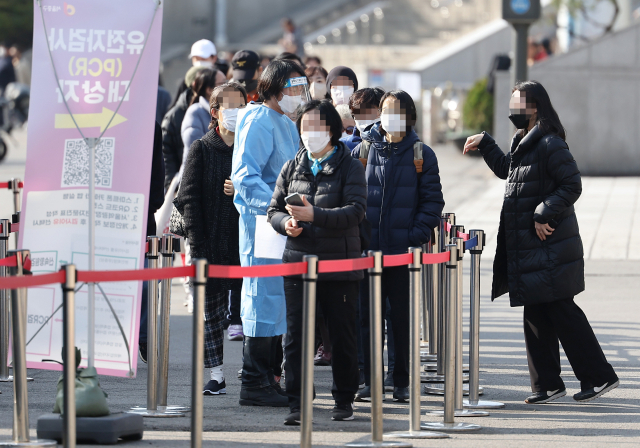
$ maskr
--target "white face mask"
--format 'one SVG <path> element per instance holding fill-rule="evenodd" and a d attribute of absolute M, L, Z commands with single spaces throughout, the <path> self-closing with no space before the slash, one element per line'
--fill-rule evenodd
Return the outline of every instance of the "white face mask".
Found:
<path fill-rule="evenodd" d="M 231 132 L 235 132 L 237 119 L 238 114 L 239 110 L 237 107 L 232 109 L 222 109 L 222 126 L 226 129 Z"/>
<path fill-rule="evenodd" d="M 350 86 L 336 86 L 331 88 L 331 97 L 335 105 L 344 104 L 348 104 L 350 96 L 354 93 L 354 88 Z"/>
<path fill-rule="evenodd" d="M 306 149 L 310 151 L 313 154 L 320 153 L 329 144 L 330 140 L 330 136 L 329 132 L 325 131 L 309 131 L 301 134 L 301 138 Z"/>
<path fill-rule="evenodd" d="M 310 93 L 313 99 L 320 100 L 324 99 L 326 95 L 326 84 L 321 82 L 313 82 L 310 87 Z"/>
<path fill-rule="evenodd" d="M 380 121 L 379 117 L 374 118 L 376 119 L 366 120 L 359 120 L 355 119 L 356 126 L 360 133 L 364 132 L 367 127 Z"/>
<path fill-rule="evenodd" d="M 392 114 L 382 113 L 380 118 L 382 127 L 386 132 L 394 136 L 406 131 L 406 119 L 404 115 L 398 114 Z"/>
<path fill-rule="evenodd" d="M 302 102 L 302 99 L 300 95 L 295 96 L 291 96 L 284 94 L 282 99 L 278 103 L 283 112 L 287 114 L 292 114 Z"/>
<path fill-rule="evenodd" d="M 206 67 L 210 68 L 213 67 L 213 63 L 211 61 L 207 60 L 198 60 L 193 63 L 194 68 L 195 67 Z"/>

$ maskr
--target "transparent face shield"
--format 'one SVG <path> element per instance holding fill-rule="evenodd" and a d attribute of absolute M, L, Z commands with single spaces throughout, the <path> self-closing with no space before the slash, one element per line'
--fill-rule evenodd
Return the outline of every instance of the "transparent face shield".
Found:
<path fill-rule="evenodd" d="M 278 101 L 279 104 L 283 112 L 293 119 L 293 117 L 298 106 L 311 100 L 307 78 L 302 76 L 288 79 L 283 88 L 283 94 L 282 99 Z"/>

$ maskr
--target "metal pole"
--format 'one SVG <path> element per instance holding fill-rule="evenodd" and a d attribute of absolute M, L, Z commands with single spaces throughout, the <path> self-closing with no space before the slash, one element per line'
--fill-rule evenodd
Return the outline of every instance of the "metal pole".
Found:
<path fill-rule="evenodd" d="M 437 316 L 439 308 L 438 305 L 438 295 L 440 280 L 438 273 L 441 265 L 439 264 L 434 264 L 426 267 L 425 270 L 430 272 L 431 283 L 429 285 L 430 292 L 428 298 L 427 306 L 429 321 L 428 327 L 429 331 L 429 354 L 436 356 L 435 360 L 437 361 L 438 326 Z M 441 247 L 439 243 L 440 235 L 440 228 L 434 228 L 433 237 L 431 247 L 431 253 L 439 253 Z"/>
<path fill-rule="evenodd" d="M 218 48 L 225 46 L 228 42 L 227 31 L 226 27 L 227 21 L 227 0 L 216 0 L 216 43 L 219 47 Z"/>
<path fill-rule="evenodd" d="M 430 270 L 424 269 L 421 276 L 422 286 L 422 292 L 420 296 L 421 328 L 421 342 L 420 346 L 428 349 L 429 346 L 429 307 L 428 303 L 430 299 L 430 294 L 431 292 L 429 286 L 432 282 Z M 422 245 L 422 253 L 431 253 L 431 242 Z M 428 354 L 428 350 L 425 353 L 425 359 Z M 422 353 L 421 355 L 421 361 L 422 359 Z"/>
<path fill-rule="evenodd" d="M 443 287 L 445 283 L 446 271 L 442 264 L 438 264 L 438 268 L 440 280 L 440 284 L 438 292 L 438 326 L 439 332 L 437 340 L 438 344 L 437 375 L 441 378 L 436 378 L 442 381 L 443 380 L 442 375 L 444 375 L 444 357 L 445 347 L 444 334 L 445 330 L 444 325 L 446 310 L 446 302 L 444 289 Z M 441 218 L 440 233 L 439 247 L 443 248 L 449 243 L 450 233 L 446 228 L 446 224 L 455 225 L 455 213 L 443 213 Z"/>
<path fill-rule="evenodd" d="M 63 418 L 63 442 L 64 448 L 75 448 L 76 444 L 76 409 L 75 390 L 76 368 L 75 331 L 75 298 L 76 276 L 76 269 L 75 265 L 71 264 L 63 267 L 65 271 L 65 282 L 62 286 L 63 294 L 63 336 L 64 340 L 63 345 L 63 386 L 64 390 L 62 416 Z"/>
<path fill-rule="evenodd" d="M 192 411 L 191 420 L 191 448 L 201 448 L 202 444 L 203 422 L 203 399 L 202 388 L 204 364 L 204 320 L 205 290 L 207 278 L 207 261 L 204 259 L 195 259 L 192 263 L 195 267 L 195 275 L 192 279 L 194 300 L 193 325 L 192 348 L 192 369 L 191 402 Z"/>
<path fill-rule="evenodd" d="M 152 280 L 148 282 L 147 295 L 147 307 L 148 311 L 147 330 L 147 403 L 146 408 L 137 406 L 129 411 L 148 417 L 182 417 L 185 413 L 174 411 L 162 410 L 158 410 L 158 338 L 158 280 Z M 158 269 L 158 264 L 160 240 L 158 236 L 147 236 L 148 247 L 148 251 L 146 255 L 149 269 Z"/>
<path fill-rule="evenodd" d="M 89 253 L 88 267 L 90 271 L 95 270 L 95 148 L 99 142 L 99 138 L 87 138 L 86 143 L 89 149 L 89 183 L 88 188 L 89 192 L 88 207 L 89 218 L 88 223 L 89 227 L 88 232 L 88 255 Z M 87 361 L 88 367 L 95 367 L 95 284 L 89 282 L 88 287 L 88 354 Z"/>
<path fill-rule="evenodd" d="M 410 448 L 414 445 L 406 442 L 383 441 L 383 414 L 382 410 L 383 390 L 383 382 L 382 375 L 383 371 L 382 324 L 382 292 L 381 279 L 383 267 L 383 251 L 368 251 L 368 256 L 374 258 L 374 267 L 368 269 L 370 294 L 370 360 L 371 382 L 371 441 L 346 443 L 345 447 L 387 447 Z"/>
<path fill-rule="evenodd" d="M 9 290 L 0 290 L 0 382 L 5 382 L 12 381 L 13 377 L 9 375 L 8 358 L 8 351 L 10 335 L 10 294 Z M 10 234 L 10 221 L 7 219 L 0 219 L 0 259 L 6 258 L 7 254 L 9 234 Z M 0 277 L 7 277 L 7 267 L 0 267 Z"/>
<path fill-rule="evenodd" d="M 13 433 L 12 441 L 0 442 L 0 447 L 28 446 L 32 447 L 57 446 L 57 442 L 53 440 L 30 440 L 29 433 L 29 426 L 26 353 L 27 294 L 26 288 L 11 290 L 12 347 L 14 378 L 13 384 L 14 394 Z M 24 262 L 30 255 L 29 250 L 17 250 L 9 251 L 7 255 L 16 257 L 16 266 L 10 268 L 8 273 L 12 276 L 24 276 Z"/>
<path fill-rule="evenodd" d="M 469 385 L 469 400 L 463 400 L 463 407 L 471 409 L 489 409 L 504 408 L 504 403 L 479 399 L 480 390 L 479 381 L 479 339 L 480 317 L 480 259 L 485 243 L 484 230 L 470 230 L 470 241 L 477 237 L 477 242 L 476 246 L 470 249 L 471 258 L 470 281 L 471 288 L 470 295 L 470 320 L 469 343 L 469 363 L 470 369 L 469 374 L 470 378 Z"/>
<path fill-rule="evenodd" d="M 10 184 L 13 194 L 14 210 L 14 214 L 18 214 L 21 210 L 21 186 L 20 188 L 21 179 L 17 178 L 10 179 Z M 15 246 L 17 249 L 18 245 L 19 232 L 15 232 Z"/>
<path fill-rule="evenodd" d="M 450 260 L 445 263 L 446 276 L 446 281 L 445 285 L 447 299 L 445 330 L 445 353 L 444 351 L 445 365 L 444 402 L 444 411 L 432 411 L 431 414 L 443 414 L 444 418 L 442 423 L 438 422 L 426 423 L 422 425 L 422 429 L 431 429 L 435 430 L 456 432 L 478 430 L 482 427 L 478 425 L 466 423 L 455 423 L 455 352 L 456 340 L 455 336 L 456 328 L 456 314 L 455 316 L 458 284 L 458 276 L 462 274 L 458 268 L 459 259 L 458 248 L 457 244 L 450 244 L 446 246 L 446 250 L 450 252 Z"/>
<path fill-rule="evenodd" d="M 531 24 L 525 23 L 513 23 L 512 25 L 515 31 L 515 35 L 513 43 L 514 47 L 514 66 L 512 70 L 512 86 L 515 86 L 519 82 L 528 80 L 527 52 L 528 54 L 528 31 Z"/>
<path fill-rule="evenodd" d="M 170 342 L 170 312 L 171 290 L 171 279 L 162 279 L 160 288 L 161 296 L 160 303 L 159 326 L 159 345 L 157 395 L 159 409 L 165 410 L 167 405 L 168 385 L 169 352 Z M 171 267 L 173 258 L 173 252 L 172 248 L 173 238 L 171 234 L 164 234 L 161 241 L 161 268 Z"/>
<path fill-rule="evenodd" d="M 449 436 L 445 434 L 421 430 L 420 355 L 420 310 L 422 278 L 422 249 L 417 247 L 413 247 L 409 249 L 414 258 L 409 266 L 410 290 L 410 384 L 409 388 L 410 396 L 409 402 L 410 408 L 410 427 L 409 431 L 398 431 L 385 434 L 385 438 L 390 437 L 413 438 L 448 438 Z"/>
<path fill-rule="evenodd" d="M 313 410 L 312 406 L 313 396 L 314 368 L 314 357 L 316 310 L 316 290 L 318 257 L 314 255 L 304 255 L 303 260 L 308 263 L 307 273 L 303 275 L 304 288 L 303 305 L 303 334 L 302 357 L 302 380 L 301 403 L 301 431 L 300 448 L 312 448 L 312 424 Z"/>

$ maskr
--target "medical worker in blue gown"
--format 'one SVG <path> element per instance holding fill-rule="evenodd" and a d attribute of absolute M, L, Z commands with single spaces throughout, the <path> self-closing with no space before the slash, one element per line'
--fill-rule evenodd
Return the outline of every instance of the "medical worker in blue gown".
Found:
<path fill-rule="evenodd" d="M 261 104 L 251 103 L 238 113 L 231 178 L 236 192 L 234 202 L 239 213 L 240 259 L 242 266 L 250 266 L 282 263 L 280 259 L 258 258 L 254 257 L 256 220 L 256 215 L 266 215 L 279 173 L 285 162 L 294 158 L 299 148 L 299 137 L 295 124 L 290 118 L 300 104 L 308 99 L 308 81 L 301 67 L 289 60 L 278 60 L 270 63 L 259 78 L 258 92 L 265 102 Z M 242 289 L 241 314 L 245 338 L 240 405 L 275 406 L 288 406 L 288 398 L 275 381 L 273 369 L 278 346 L 278 337 L 286 332 L 286 312 L 282 277 L 244 278 Z"/>

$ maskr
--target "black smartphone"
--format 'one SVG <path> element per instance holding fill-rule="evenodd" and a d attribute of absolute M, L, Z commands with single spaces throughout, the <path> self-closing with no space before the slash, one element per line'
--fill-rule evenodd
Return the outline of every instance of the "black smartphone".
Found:
<path fill-rule="evenodd" d="M 304 206 L 303 199 L 302 201 L 302 196 L 298 193 L 293 193 L 286 197 L 285 196 L 285 201 L 288 205 L 299 206 Z"/>

